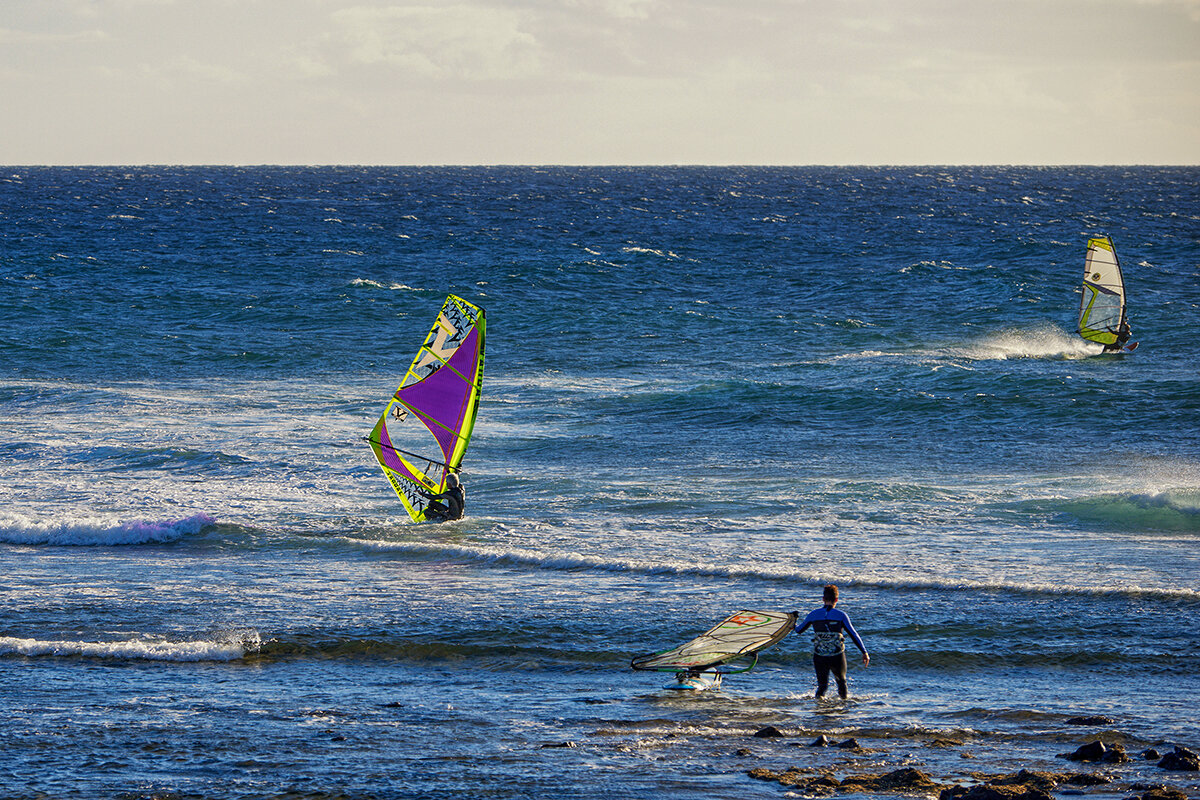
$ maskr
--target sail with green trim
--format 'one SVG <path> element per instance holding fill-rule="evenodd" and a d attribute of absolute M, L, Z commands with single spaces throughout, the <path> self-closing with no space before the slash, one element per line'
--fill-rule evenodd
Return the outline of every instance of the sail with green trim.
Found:
<path fill-rule="evenodd" d="M 703 634 L 687 643 L 669 650 L 635 657 L 630 664 L 634 670 L 677 671 L 697 672 L 704 670 L 730 673 L 747 671 L 756 664 L 758 652 L 779 642 L 794 629 L 799 615 L 795 612 L 755 611 L 744 610 L 731 615 Z M 742 660 L 752 657 L 749 666 L 735 667 L 731 662 Z"/>
<path fill-rule="evenodd" d="M 1078 326 L 1079 334 L 1087 340 L 1110 346 L 1118 343 L 1122 327 L 1126 325 L 1125 290 L 1121 271 L 1112 241 L 1107 235 L 1089 239 L 1086 257 Z"/>
<path fill-rule="evenodd" d="M 480 399 L 484 360 L 485 314 L 483 309 L 455 295 L 449 295 L 396 392 L 392 396 L 367 440 L 382 470 L 412 519 L 418 522 L 426 519 L 427 495 L 445 491 L 447 475 L 459 472 L 475 423 Z"/>

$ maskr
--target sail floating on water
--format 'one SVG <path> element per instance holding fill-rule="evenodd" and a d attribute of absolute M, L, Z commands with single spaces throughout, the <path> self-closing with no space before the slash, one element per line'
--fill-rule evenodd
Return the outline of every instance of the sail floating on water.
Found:
<path fill-rule="evenodd" d="M 636 657 L 630 662 L 634 670 L 679 671 L 699 671 L 708 669 L 727 672 L 750 670 L 754 663 L 741 669 L 719 669 L 728 662 L 752 656 L 756 663 L 758 652 L 779 642 L 794 629 L 798 616 L 796 612 L 753 611 L 742 610 L 728 617 L 700 636 L 685 644 L 669 650 Z"/>
<path fill-rule="evenodd" d="M 1089 239 L 1087 251 L 1078 326 L 1079 333 L 1084 339 L 1106 345 L 1118 344 L 1120 330 L 1125 320 L 1125 290 L 1121 271 L 1112 241 L 1108 236 Z"/>
<path fill-rule="evenodd" d="M 474 427 L 480 398 L 484 359 L 485 314 L 483 309 L 454 295 L 448 295 L 435 322 L 398 388 L 389 401 L 368 439 L 379 465 L 414 522 L 424 520 L 428 502 L 424 493 L 436 494 L 445 490 L 447 476 L 458 472 Z"/>

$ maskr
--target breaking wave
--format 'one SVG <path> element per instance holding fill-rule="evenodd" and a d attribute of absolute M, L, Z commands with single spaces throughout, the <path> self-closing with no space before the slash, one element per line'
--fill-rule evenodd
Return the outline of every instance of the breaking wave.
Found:
<path fill-rule="evenodd" d="M 201 513 L 183 519 L 167 520 L 136 520 L 117 522 L 96 518 L 86 518 L 67 521 L 39 522 L 20 515 L 8 514 L 0 515 L 0 543 L 20 545 L 89 546 L 114 546 L 172 542 L 200 532 L 204 527 L 216 523 L 211 516 Z"/>
<path fill-rule="evenodd" d="M 156 638 L 109 642 L 96 642 L 69 640 L 45 640 L 0 636 L 0 656 L 53 657 L 83 657 L 109 659 L 188 662 L 207 661 L 230 661 L 243 658 L 247 653 L 257 651 L 262 644 L 258 632 L 253 630 L 229 632 L 209 638 L 183 641 L 174 641 Z"/>
<path fill-rule="evenodd" d="M 1177 489 L 1158 492 L 1107 494 L 1068 499 L 1030 501 L 1021 505 L 1026 509 L 1037 512 L 1068 515 L 1080 521 L 1099 525 L 1106 529 L 1132 532 L 1155 531 L 1182 532 L 1200 532 L 1200 489 Z"/>

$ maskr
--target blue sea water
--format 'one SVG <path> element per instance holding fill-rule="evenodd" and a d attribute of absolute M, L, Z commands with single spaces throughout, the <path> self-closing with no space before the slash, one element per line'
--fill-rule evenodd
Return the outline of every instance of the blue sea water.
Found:
<path fill-rule="evenodd" d="M 0 169 L 0 721 L 2 797 L 609 798 L 780 797 L 784 787 L 747 776 L 752 767 L 814 766 L 842 775 L 917 766 L 945 783 L 1022 768 L 1078 769 L 1058 756 L 1100 736 L 1136 752 L 1200 744 L 1200 359 L 1193 334 L 1200 315 L 1200 168 L 759 168 L 6 168 Z M 464 463 L 469 515 L 451 525 L 411 525 L 363 442 L 449 291 L 487 308 L 488 350 L 478 428 Z M 873 655 L 870 668 L 852 667 L 852 701 L 815 703 L 808 637 L 791 637 L 718 692 L 679 697 L 659 689 L 668 676 L 629 670 L 632 655 L 677 644 L 739 608 L 810 609 L 831 580 Z M 1087 237 L 1111 234 L 1127 279 L 1136 354 L 1105 357 L 1073 333 Z M 1116 779 L 1088 794 L 1123 798 L 1139 780 L 1200 792 L 1198 779 L 1139 761 L 1095 769 Z M 860 740 L 864 751 L 795 749 L 820 734 Z M 1086 713 L 1112 718 L 1096 728 L 1066 722 Z M 753 738 L 767 724 L 787 732 L 783 740 Z"/>

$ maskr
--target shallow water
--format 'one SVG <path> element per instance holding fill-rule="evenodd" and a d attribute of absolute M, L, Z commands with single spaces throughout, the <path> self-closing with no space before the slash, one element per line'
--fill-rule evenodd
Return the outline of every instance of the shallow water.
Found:
<path fill-rule="evenodd" d="M 1200 310 L 1199 172 L 1185 168 L 705 169 L 97 169 L 6 168 L 0 188 L 0 453 L 0 734 L 0 793 L 10 796 L 386 797 L 461 794 L 495 797 L 776 797 L 783 787 L 746 777 L 752 766 L 828 765 L 842 774 L 915 765 L 946 782 L 977 772 L 1075 768 L 1057 756 L 1101 734 L 1131 750 L 1199 745 L 1200 658 L 1200 388 L 1187 324 Z M 449 290 L 485 306 L 490 321 L 483 405 L 467 461 L 468 518 L 455 524 L 411 526 L 362 442 Z M 832 580 L 872 652 L 871 668 L 851 668 L 853 701 L 816 705 L 807 639 L 790 638 L 717 693 L 681 697 L 659 690 L 667 677 L 628 670 L 632 655 L 677 644 L 738 608 L 809 609 Z M 1127 277 L 1137 354 L 1106 358 L 1072 334 L 1086 236 L 1111 233 Z M 1138 762 L 1109 770 L 1119 782 L 1088 793 L 1123 797 L 1138 779 L 1197 789 L 1195 779 Z M 859 738 L 868 752 L 793 748 L 820 735 Z M 1114 724 L 1093 729 L 1066 723 L 1079 714 L 1107 714 Z M 789 734 L 781 741 L 751 737 L 768 723 Z"/>

